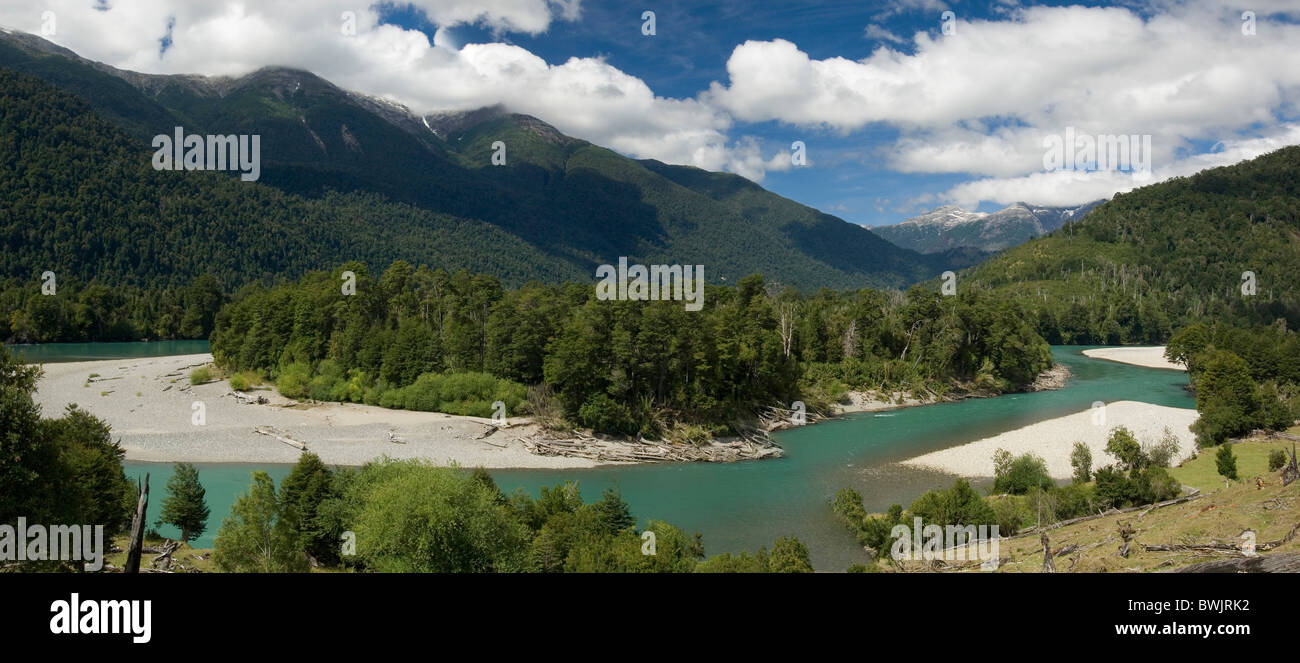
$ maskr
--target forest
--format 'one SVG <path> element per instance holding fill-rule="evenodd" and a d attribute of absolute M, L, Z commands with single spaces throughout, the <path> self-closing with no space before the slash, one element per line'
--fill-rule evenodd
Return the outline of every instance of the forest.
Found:
<path fill-rule="evenodd" d="M 511 416 L 522 413 L 611 433 L 692 439 L 752 428 L 758 409 L 803 401 L 810 410 L 826 409 L 848 390 L 900 391 L 919 396 L 992 394 L 1023 389 L 1051 364 L 1050 349 L 1013 306 L 972 290 L 950 298 L 918 287 L 905 293 L 868 290 L 806 294 L 767 284 L 761 276 L 748 276 L 732 286 L 707 285 L 702 312 L 685 311 L 679 302 L 601 301 L 592 284 L 545 285 L 534 283 L 507 290 L 492 276 L 418 267 L 399 260 L 375 277 L 360 263 L 347 263 L 332 273 L 314 272 L 292 285 L 244 288 L 216 317 L 211 343 L 216 364 L 230 373 L 254 372 L 274 381 L 286 396 L 491 416 L 493 401 L 503 400 Z M 344 271 L 356 274 L 355 294 L 344 294 Z"/>

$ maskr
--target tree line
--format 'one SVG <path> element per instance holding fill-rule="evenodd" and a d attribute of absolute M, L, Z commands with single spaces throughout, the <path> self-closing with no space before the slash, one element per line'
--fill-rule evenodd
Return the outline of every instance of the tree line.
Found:
<path fill-rule="evenodd" d="M 1016 307 L 973 290 L 951 298 L 920 288 L 903 292 L 821 290 L 811 295 L 769 285 L 757 274 L 730 286 L 706 285 L 703 311 L 691 312 L 678 301 L 602 301 L 591 284 L 529 284 L 510 290 L 490 275 L 446 271 L 397 261 L 375 277 L 360 263 L 347 263 L 334 272 L 313 272 L 296 283 L 243 289 L 217 314 L 211 341 L 216 364 L 231 372 L 252 371 L 268 375 L 287 396 L 492 416 L 494 401 L 504 401 L 511 416 L 521 413 L 610 433 L 673 437 L 738 431 L 752 425 L 757 408 L 804 402 L 810 408 L 828 407 L 850 389 L 896 390 L 923 396 L 979 391 L 990 394 L 1022 389 L 1051 364 L 1051 351 Z M 356 278 L 348 295 L 348 271 Z"/>

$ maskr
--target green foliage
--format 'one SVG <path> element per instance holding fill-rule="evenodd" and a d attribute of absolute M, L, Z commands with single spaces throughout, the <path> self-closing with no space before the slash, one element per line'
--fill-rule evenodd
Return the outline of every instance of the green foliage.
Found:
<path fill-rule="evenodd" d="M 967 480 L 959 478 L 949 490 L 929 490 L 915 501 L 908 510 L 910 515 L 921 517 L 925 525 L 957 525 L 966 526 L 991 525 L 996 524 L 997 518 L 991 506 L 972 488 Z"/>
<path fill-rule="evenodd" d="M 360 263 L 348 263 L 332 274 L 316 273 L 270 290 L 247 288 L 219 313 L 211 341 L 216 363 L 229 371 L 259 370 L 275 376 L 280 392 L 288 397 L 362 402 L 390 407 L 490 416 L 493 402 L 502 401 L 511 415 L 531 404 L 525 384 L 542 380 L 540 414 L 607 433 L 676 439 L 698 444 L 711 434 L 753 426 L 756 408 L 808 398 L 815 402 L 826 384 L 864 388 L 943 393 L 985 374 L 992 390 L 1022 388 L 1051 363 L 1050 350 L 1014 310 L 976 292 L 949 299 L 917 288 L 898 298 L 867 290 L 838 294 L 825 290 L 807 298 L 792 290 L 770 293 L 760 276 L 745 277 L 733 287 L 706 286 L 703 311 L 687 311 L 680 301 L 601 301 L 592 287 L 530 285 L 505 291 L 494 277 L 413 266 L 397 260 L 376 280 Z M 338 276 L 344 269 L 357 275 L 357 295 L 341 295 Z M 783 317 L 791 334 L 787 356 L 781 330 Z"/>
<path fill-rule="evenodd" d="M 32 522 L 103 525 L 107 535 L 122 531 L 134 506 L 135 487 L 126 477 L 122 468 L 123 450 L 111 437 L 109 427 L 102 421 L 73 405 L 68 405 L 61 418 L 41 418 L 41 410 L 32 397 L 41 372 L 40 367 L 21 364 L 0 344 L 0 487 L 0 523 L 14 523 L 20 515 Z"/>
<path fill-rule="evenodd" d="M 359 505 L 352 528 L 356 536 L 357 556 L 367 569 L 382 572 L 518 572 L 528 569 L 529 530 L 506 506 L 496 502 L 498 494 L 458 469 L 432 466 L 420 461 L 384 460 L 366 467 L 352 489 Z"/>
<path fill-rule="evenodd" d="M 1268 471 L 1277 471 L 1283 468 L 1288 463 L 1288 454 L 1282 449 L 1275 449 L 1269 452 L 1268 459 Z"/>
<path fill-rule="evenodd" d="M 1113 428 L 1107 440 L 1106 451 L 1117 460 L 1121 469 L 1125 471 L 1139 470 L 1147 465 L 1149 461 L 1136 437 L 1124 425 Z"/>
<path fill-rule="evenodd" d="M 277 496 L 273 480 L 264 471 L 254 471 L 249 492 L 239 495 L 218 531 L 214 542 L 213 561 L 223 572 L 282 573 L 289 572 L 308 572 L 310 565 L 303 551 L 296 510 Z"/>
<path fill-rule="evenodd" d="M 194 369 L 189 376 L 189 380 L 192 385 L 198 385 L 208 382 L 211 378 L 211 370 L 205 366 Z"/>
<path fill-rule="evenodd" d="M 1216 466 L 1218 474 L 1230 480 L 1237 480 L 1238 476 L 1236 458 L 1230 444 L 1222 444 L 1216 453 Z"/>
<path fill-rule="evenodd" d="M 1091 481 L 1092 477 L 1092 456 L 1090 448 L 1083 442 L 1076 441 L 1073 446 L 1070 458 L 1071 465 L 1073 469 L 1073 482 L 1076 484 L 1085 484 Z"/>
<path fill-rule="evenodd" d="M 205 501 L 206 492 L 199 480 L 198 470 L 190 463 L 177 463 L 174 467 L 174 471 L 166 486 L 167 496 L 163 499 L 158 524 L 170 524 L 181 530 L 181 540 L 187 542 L 191 541 L 201 536 L 205 529 L 210 512 Z"/>
<path fill-rule="evenodd" d="M 315 453 L 304 452 L 289 473 L 281 480 L 280 497 L 285 506 L 296 510 L 295 518 L 298 525 L 298 531 L 304 550 L 320 563 L 328 565 L 337 564 L 340 560 L 340 534 L 319 511 L 323 503 L 338 496 L 333 473 Z"/>
<path fill-rule="evenodd" d="M 772 550 L 768 557 L 768 563 L 769 571 L 773 573 L 812 573 L 813 571 L 807 547 L 797 538 L 793 536 L 784 536 L 779 538 L 774 542 Z"/>
<path fill-rule="evenodd" d="M 1030 452 L 1010 460 L 1010 454 L 1004 450 L 998 450 L 998 454 L 995 458 L 995 481 L 993 491 L 999 493 L 1024 494 L 1035 488 L 1045 489 L 1055 485 L 1048 472 L 1044 459 Z"/>
<path fill-rule="evenodd" d="M 1166 468 L 1170 467 L 1172 463 L 1178 456 L 1180 446 L 1177 437 L 1170 428 L 1165 427 L 1160 439 L 1151 445 L 1143 445 L 1143 453 L 1151 466 Z"/>
<path fill-rule="evenodd" d="M 973 268 L 961 283 L 992 289 L 1011 304 L 1022 304 L 1031 310 L 1041 336 L 1067 344 L 1158 344 L 1170 339 L 1174 329 L 1208 319 L 1241 326 L 1271 325 L 1281 317 L 1290 329 L 1300 328 L 1300 292 L 1292 275 L 1300 273 L 1300 253 L 1293 248 L 1300 215 L 1300 147 L 1292 146 L 1244 162 L 1158 183 L 1117 195 L 1079 221 L 1001 253 Z M 1187 357 L 1194 372 L 1200 369 L 1194 355 L 1204 344 L 1194 330 L 1169 346 L 1174 357 Z M 1260 284 L 1257 294 L 1243 297 L 1240 288 L 1244 271 L 1254 271 Z M 1294 358 L 1283 365 L 1296 366 Z"/>

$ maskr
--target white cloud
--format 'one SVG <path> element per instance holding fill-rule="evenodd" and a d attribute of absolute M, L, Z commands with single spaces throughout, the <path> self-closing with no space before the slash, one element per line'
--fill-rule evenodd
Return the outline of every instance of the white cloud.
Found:
<path fill-rule="evenodd" d="M 1010 204 L 1020 201 L 1029 201 L 1035 204 L 1067 206 L 1104 198 L 1136 188 L 1175 177 L 1189 176 L 1205 169 L 1227 165 L 1254 158 L 1289 145 L 1300 144 L 1300 124 L 1291 123 L 1281 126 L 1269 136 L 1223 141 L 1220 149 L 1175 160 L 1154 168 L 1148 179 L 1135 179 L 1130 173 L 1113 171 L 1092 172 L 1070 171 L 1037 172 L 1018 177 L 986 178 L 960 184 L 933 198 L 971 209 L 981 201 Z"/>
<path fill-rule="evenodd" d="M 1148 19 L 1123 8 L 1041 7 L 1008 10 L 1006 21 L 958 21 L 954 35 L 942 35 L 936 30 L 914 34 L 915 52 L 910 55 L 882 46 L 860 62 L 838 57 L 814 59 L 788 40 L 750 41 L 735 47 L 727 63 L 728 82 L 713 84 L 703 98 L 744 122 L 772 121 L 849 133 L 875 125 L 897 127 L 901 137 L 881 152 L 891 169 L 912 173 L 959 173 L 996 176 L 997 186 L 979 180 L 960 190 L 967 199 L 979 192 L 1002 199 L 1041 201 L 1036 194 L 1083 199 L 1126 179 L 1042 173 L 1043 138 L 1073 128 L 1081 134 L 1152 135 L 1155 164 L 1168 164 L 1193 141 L 1211 141 L 1272 128 L 1295 113 L 1300 94 L 1300 25 L 1264 19 L 1269 12 L 1289 10 L 1283 3 L 1258 3 L 1256 35 L 1243 35 L 1239 10 L 1228 11 L 1221 1 L 1173 2 Z M 1018 185 L 1023 194 L 1007 193 Z"/>

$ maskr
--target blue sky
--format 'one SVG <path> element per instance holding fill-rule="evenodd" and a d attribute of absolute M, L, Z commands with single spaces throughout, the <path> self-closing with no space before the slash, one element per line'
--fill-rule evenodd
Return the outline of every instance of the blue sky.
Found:
<path fill-rule="evenodd" d="M 270 64 L 308 69 L 345 88 L 403 103 L 417 113 L 498 105 L 539 117 L 565 132 L 632 156 L 739 173 L 782 195 L 863 225 L 890 224 L 945 203 L 989 212 L 1017 201 L 1068 206 L 1300 143 L 1300 4 L 1292 0 L 1186 0 L 1043 2 L 1020 0 L 770 1 L 430 0 L 364 5 L 351 0 L 231 0 L 220 3 L 156 0 L 93 4 L 78 0 L 39 0 L 0 7 L 0 25 L 40 34 L 97 62 L 147 73 L 241 75 Z M 1116 166 L 1074 150 L 1117 138 L 1134 153 Z M 806 144 L 807 164 L 794 166 L 789 154 L 794 140 Z M 642 35 L 642 13 L 654 11 L 656 35 Z"/>

